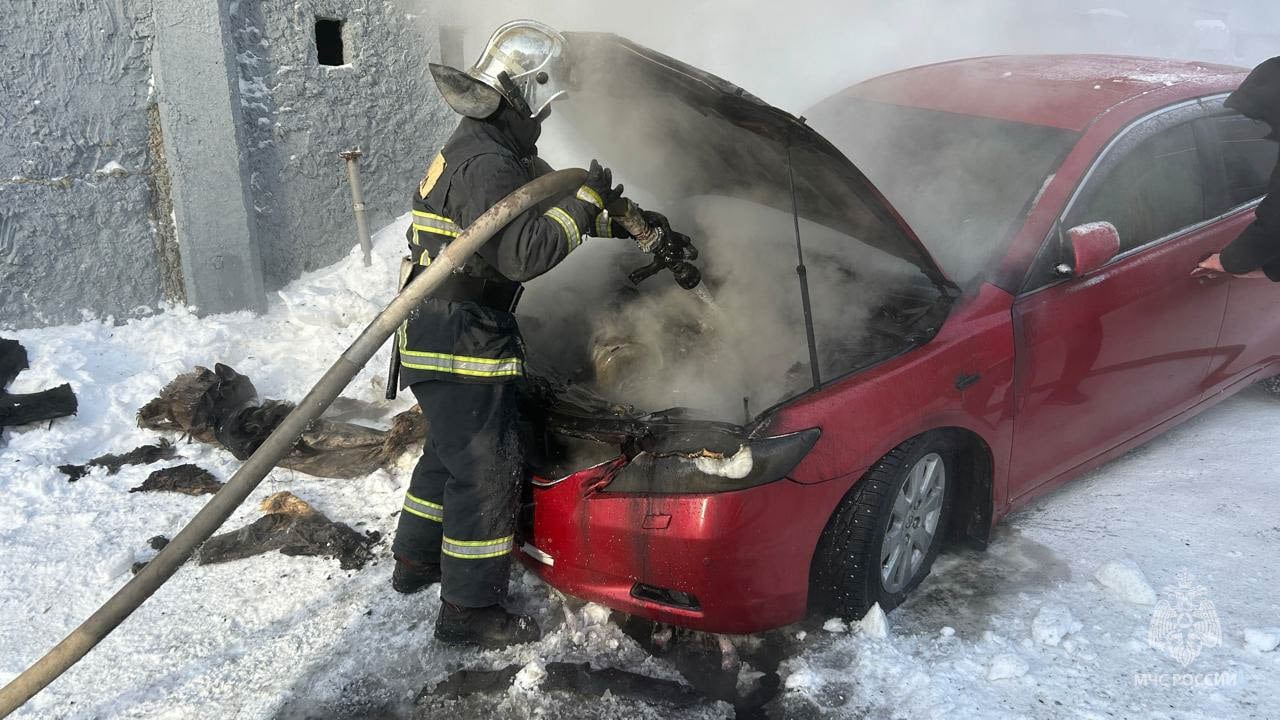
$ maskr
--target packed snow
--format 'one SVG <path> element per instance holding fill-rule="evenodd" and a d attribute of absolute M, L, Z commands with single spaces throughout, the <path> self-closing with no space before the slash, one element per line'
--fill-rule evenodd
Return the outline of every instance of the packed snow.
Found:
<path fill-rule="evenodd" d="M 1111 595 L 1117 599 L 1140 605 L 1154 605 L 1157 599 L 1156 592 L 1149 584 L 1140 569 L 1132 565 L 1117 561 L 1107 561 L 1095 574 L 1095 580 Z"/>
<path fill-rule="evenodd" d="M 1275 717 L 1280 693 L 1280 627 L 1280 597 L 1273 591 L 1280 579 L 1280 494 L 1276 493 L 1275 448 L 1280 435 L 1280 399 L 1255 387 L 1006 519 L 986 552 L 962 550 L 944 554 L 914 596 L 888 616 L 894 633 L 884 641 L 862 634 L 810 636 L 799 654 L 781 665 L 789 675 L 776 717 L 887 718 L 1165 718 L 1183 720 Z M 1168 609 L 1178 621 L 1172 628 L 1161 621 Z"/>
<path fill-rule="evenodd" d="M 784 630 L 786 655 L 778 669 L 779 693 L 765 709 L 768 717 L 1002 718 L 1079 717 L 1239 718 L 1271 716 L 1280 694 L 1279 525 L 1274 466 L 1280 401 L 1255 388 L 1023 510 L 1000 526 L 988 551 L 950 551 L 906 604 L 886 616 L 878 607 L 858 622 L 825 619 Z M 603 607 L 570 601 L 522 571 L 514 576 L 511 603 L 533 613 L 548 633 L 538 644 L 493 653 L 441 648 L 430 637 L 439 604 L 438 586 L 411 597 L 391 592 L 389 548 L 384 539 L 376 564 L 345 572 L 331 559 L 271 554 L 219 565 L 188 565 L 86 658 L 19 712 L 23 718 L 430 717 L 413 699 L 459 669 L 521 668 L 505 691 L 483 704 L 458 704 L 449 716 L 732 718 L 725 702 L 678 709 L 645 708 L 608 693 L 603 698 L 549 693 L 544 687 L 551 662 L 580 662 L 681 682 L 673 661 L 647 653 Z M 407 218 L 376 234 L 373 266 L 363 268 L 358 248 L 336 266 L 306 275 L 275 295 L 265 316 L 240 313 L 201 318 L 181 306 L 118 324 L 108 319 L 5 334 L 24 343 L 32 365 L 12 386 L 19 393 L 70 382 L 81 400 L 78 416 L 5 431 L 0 452 L 0 681 L 7 682 L 64 636 L 126 582 L 133 564 L 154 557 L 148 538 L 174 535 L 207 499 L 182 495 L 128 493 L 157 467 L 195 462 L 225 481 L 239 465 L 228 453 L 199 443 L 180 442 L 178 456 L 159 465 L 127 466 L 112 476 L 99 467 L 74 484 L 55 468 L 155 441 L 157 434 L 137 429 L 133 413 L 177 373 L 223 361 L 251 377 L 263 397 L 297 400 L 390 298 Z M 415 457 L 410 453 L 395 467 L 358 480 L 326 480 L 276 469 L 225 527 L 239 527 L 259 517 L 258 501 L 286 489 L 355 529 L 391 534 Z M 345 393 L 379 406 L 384 421 L 410 403 L 382 400 L 385 347 Z M 737 687 L 756 688 L 770 669 L 742 662 Z M 745 654 L 759 640 L 732 638 Z"/>

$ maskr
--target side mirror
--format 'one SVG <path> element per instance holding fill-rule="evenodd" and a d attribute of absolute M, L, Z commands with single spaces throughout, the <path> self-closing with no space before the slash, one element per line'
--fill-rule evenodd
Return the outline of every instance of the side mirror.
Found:
<path fill-rule="evenodd" d="M 1120 247 L 1120 238 L 1117 228 L 1109 222 L 1095 222 L 1073 227 L 1066 232 L 1072 254 L 1073 264 L 1069 267 L 1060 267 L 1065 275 L 1079 277 L 1090 274 L 1101 268 L 1118 254 Z"/>

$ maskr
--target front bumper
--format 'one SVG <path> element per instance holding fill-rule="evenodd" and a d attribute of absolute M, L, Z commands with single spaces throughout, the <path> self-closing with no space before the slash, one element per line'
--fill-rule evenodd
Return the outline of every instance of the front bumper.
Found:
<path fill-rule="evenodd" d="M 598 491 L 627 461 L 618 458 L 552 483 L 535 481 L 531 511 L 523 518 L 520 558 L 548 583 L 566 593 L 644 618 L 707 632 L 745 634 L 779 627 L 802 619 L 806 611 L 809 570 L 818 535 L 825 524 L 828 489 L 802 485 L 785 479 L 738 491 L 698 495 L 623 494 Z"/>

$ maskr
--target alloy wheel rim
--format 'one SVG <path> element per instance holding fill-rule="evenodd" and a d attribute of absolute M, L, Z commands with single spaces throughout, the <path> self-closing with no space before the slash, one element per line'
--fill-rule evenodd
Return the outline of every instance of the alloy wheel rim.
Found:
<path fill-rule="evenodd" d="M 881 579 L 884 589 L 891 594 L 902 591 L 916 575 L 932 547 L 941 517 L 947 481 L 945 463 L 938 453 L 928 453 L 913 465 L 894 500 L 889 523 L 881 545 Z"/>

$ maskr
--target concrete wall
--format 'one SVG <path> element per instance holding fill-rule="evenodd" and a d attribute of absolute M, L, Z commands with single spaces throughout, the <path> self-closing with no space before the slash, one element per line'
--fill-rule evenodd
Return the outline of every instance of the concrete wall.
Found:
<path fill-rule="evenodd" d="M 229 0 L 153 0 L 154 28 L 153 67 L 163 139 L 162 146 L 170 183 L 174 225 L 187 303 L 207 314 L 247 309 L 261 312 L 266 306 L 256 228 L 244 179 L 248 175 L 236 57 L 230 37 Z"/>
<path fill-rule="evenodd" d="M 346 254 L 357 243 L 349 189 L 339 151 L 359 146 L 363 151 L 361 174 L 370 226 L 376 229 L 409 209 L 410 195 L 434 154 L 458 121 L 439 97 L 427 69 L 427 62 L 438 56 L 438 37 L 424 19 L 411 16 L 393 0 L 242 0 L 232 9 L 233 35 L 240 61 L 240 90 L 249 162 L 251 202 L 255 206 L 266 285 L 275 289 L 303 272 L 328 265 Z M 317 17 L 342 19 L 346 64 L 336 67 L 319 65 L 316 54 L 314 24 Z"/>
<path fill-rule="evenodd" d="M 152 203 L 149 104 L 151 31 L 150 4 L 145 0 L 88 1 L 84 0 L 44 0 L 6 3 L 0 23 L 0 328 L 78 320 L 83 308 L 93 314 L 122 317 L 154 307 L 163 297 L 164 284 L 148 211 Z"/>
<path fill-rule="evenodd" d="M 0 312 L 0 329 L 72 322 L 85 316 L 122 318 L 156 311 L 164 300 L 196 302 L 202 281 L 217 292 L 216 275 L 243 259 L 259 256 L 267 289 L 278 288 L 305 271 L 331 264 L 356 244 L 349 189 L 338 151 L 358 146 L 365 152 L 361 169 L 370 223 L 375 229 L 409 209 L 409 193 L 456 121 L 432 85 L 426 62 L 438 56 L 438 35 L 426 4 L 412 0 L 27 0 L 8 4 L 0 17 Z M 343 19 L 347 65 L 327 68 L 316 61 L 315 17 Z M 203 37 L 216 44 L 199 54 L 180 35 L 195 10 L 218 17 Z M 233 128 L 215 143 L 188 121 L 205 118 L 221 101 Z M 245 229 L 200 233 L 201 218 L 221 218 L 237 205 L 246 209 Z M 230 78 L 225 91 L 205 81 L 217 74 L 216 62 L 222 62 Z M 239 163 L 215 162 L 231 153 Z"/>

